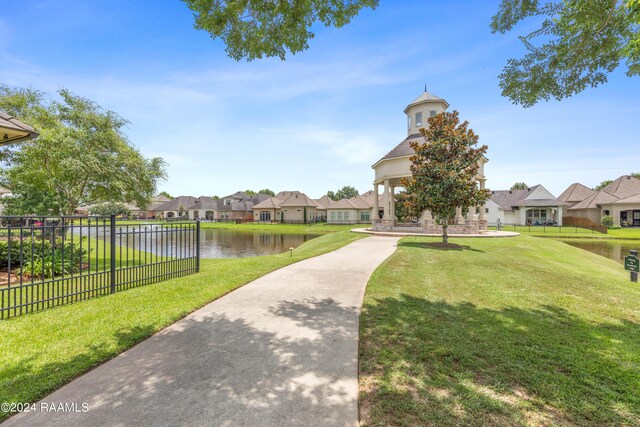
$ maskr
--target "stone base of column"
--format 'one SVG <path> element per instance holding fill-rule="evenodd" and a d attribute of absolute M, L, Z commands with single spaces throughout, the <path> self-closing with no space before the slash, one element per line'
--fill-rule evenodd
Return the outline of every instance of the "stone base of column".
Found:
<path fill-rule="evenodd" d="M 372 229 L 375 231 L 393 231 L 393 229 L 395 221 L 391 219 L 373 219 L 372 224 Z"/>
<path fill-rule="evenodd" d="M 459 224 L 449 225 L 447 230 L 449 235 L 456 234 L 479 234 L 479 221 L 470 221 L 465 223 Z M 426 234 L 442 234 L 443 230 L 443 227 L 432 220 L 422 220 L 421 223 L 422 232 Z"/>
<path fill-rule="evenodd" d="M 481 231 L 487 231 L 488 229 L 488 221 L 486 220 L 482 220 L 482 219 L 478 221 L 478 229 Z"/>

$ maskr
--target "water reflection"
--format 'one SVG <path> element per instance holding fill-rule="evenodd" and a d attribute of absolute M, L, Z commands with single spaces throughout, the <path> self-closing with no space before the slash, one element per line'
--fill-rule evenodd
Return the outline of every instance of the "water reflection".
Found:
<path fill-rule="evenodd" d="M 581 239 L 556 239 L 572 246 L 598 254 L 622 263 L 625 256 L 629 255 L 629 249 L 640 250 L 640 241 L 595 240 Z"/>
<path fill-rule="evenodd" d="M 281 253 L 287 251 L 291 247 L 297 247 L 306 241 L 319 236 L 314 234 L 292 234 L 276 233 L 254 232 L 220 229 L 205 229 L 201 231 L 201 258 L 240 258 Z"/>

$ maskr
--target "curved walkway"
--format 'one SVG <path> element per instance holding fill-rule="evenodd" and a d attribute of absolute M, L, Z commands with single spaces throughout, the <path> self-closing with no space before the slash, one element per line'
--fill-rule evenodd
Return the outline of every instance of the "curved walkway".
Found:
<path fill-rule="evenodd" d="M 161 332 L 79 378 L 45 398 L 42 403 L 77 403 L 79 413 L 51 412 L 23 413 L 9 419 L 5 425 L 54 426 L 84 425 L 89 426 L 113 425 L 130 426 L 153 425 L 293 426 L 308 425 L 358 425 L 357 389 L 357 375 L 359 314 L 366 284 L 373 270 L 394 252 L 398 238 L 373 236 L 352 243 L 336 251 L 296 263 L 271 273 L 211 303 Z M 81 413 L 85 401 L 90 409 Z"/>

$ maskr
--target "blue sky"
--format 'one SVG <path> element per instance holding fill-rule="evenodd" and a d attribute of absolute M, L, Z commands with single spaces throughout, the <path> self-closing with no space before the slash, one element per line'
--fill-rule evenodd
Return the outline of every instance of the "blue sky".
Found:
<path fill-rule="evenodd" d="M 277 59 L 236 62 L 226 56 L 222 42 L 194 29 L 191 11 L 179 0 L 24 1 L 3 3 L 0 19 L 0 82 L 11 86 L 32 87 L 53 94 L 62 86 L 120 114 L 131 122 L 125 133 L 147 157 L 162 156 L 169 164 L 169 179 L 159 187 L 174 195 L 224 195 L 243 189 L 301 190 L 314 197 L 350 184 L 363 192 L 370 189 L 374 171 L 369 167 L 406 136 L 405 106 L 422 92 L 425 82 L 430 92 L 446 99 L 467 121 L 489 148 L 486 172 L 490 189 L 506 189 L 515 181 L 543 185 L 556 195 L 574 181 L 590 186 L 640 169 L 640 138 L 636 122 L 640 117 L 640 79 L 628 78 L 618 69 L 607 84 L 562 101 L 543 103 L 528 109 L 513 105 L 499 94 L 498 76 L 507 59 L 524 53 L 516 34 L 492 35 L 489 29 L 490 18 L 497 10 L 498 1 L 435 2 L 405 2 L 382 0 L 376 11 L 365 10 L 343 29 L 316 27 L 310 49 L 283 62 Z M 523 24 L 516 31 L 525 31 L 530 24 Z"/>

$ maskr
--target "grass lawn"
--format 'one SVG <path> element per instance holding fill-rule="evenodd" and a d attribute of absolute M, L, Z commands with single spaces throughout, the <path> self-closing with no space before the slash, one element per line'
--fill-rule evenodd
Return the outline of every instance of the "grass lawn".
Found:
<path fill-rule="evenodd" d="M 627 272 L 616 262 L 553 240 L 524 236 L 505 239 L 453 239 L 460 247 L 456 250 L 444 250 L 436 245 L 426 246 L 437 239 L 403 238 L 397 252 L 378 268 L 368 284 L 361 318 L 360 345 L 360 415 L 366 425 L 640 425 L 640 285 L 629 283 Z"/>
<path fill-rule="evenodd" d="M 293 258 L 289 254 L 237 259 L 202 259 L 201 273 L 129 290 L 87 301 L 18 317 L 0 322 L 0 402 L 31 402 L 41 398 L 83 373 L 111 358 L 220 296 L 274 270 L 295 262 L 336 249 L 365 236 L 347 232 L 341 232 L 319 237 L 306 242 L 293 251 Z M 0 412 L 0 421 L 8 415 Z"/>

